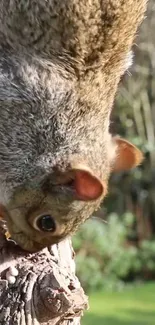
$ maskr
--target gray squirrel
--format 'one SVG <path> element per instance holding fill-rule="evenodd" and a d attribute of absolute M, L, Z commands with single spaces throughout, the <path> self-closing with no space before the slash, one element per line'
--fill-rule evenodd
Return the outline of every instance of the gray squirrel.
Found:
<path fill-rule="evenodd" d="M 111 173 L 135 167 L 141 162 L 143 156 L 139 149 L 120 137 L 112 136 L 109 132 L 110 115 L 116 91 L 121 77 L 128 67 L 130 52 L 137 29 L 143 19 L 147 0 L 18 0 L 0 0 L 0 191 L 1 217 L 7 221 L 8 230 L 12 239 L 16 241 L 23 249 L 33 252 L 58 242 L 78 229 L 79 225 L 92 215 L 95 210 L 99 207 L 108 190 L 108 180 Z"/>

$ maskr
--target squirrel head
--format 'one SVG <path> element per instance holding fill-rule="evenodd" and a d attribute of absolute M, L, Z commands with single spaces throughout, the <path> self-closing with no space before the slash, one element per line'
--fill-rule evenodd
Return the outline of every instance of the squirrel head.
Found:
<path fill-rule="evenodd" d="M 47 175 L 41 180 L 35 184 L 35 180 L 29 182 L 27 186 L 17 187 L 5 210 L 4 216 L 7 221 L 8 228 L 12 239 L 16 241 L 23 249 L 33 252 L 37 251 L 52 244 L 55 244 L 74 233 L 83 222 L 97 209 L 107 193 L 108 187 L 108 179 L 111 171 L 117 172 L 135 167 L 142 161 L 142 153 L 135 146 L 123 139 L 115 136 L 111 141 L 111 160 L 109 155 L 108 164 L 104 164 L 105 159 L 103 157 L 103 166 L 100 166 L 100 170 L 95 173 L 84 161 L 80 162 L 76 158 L 71 162 L 66 171 L 61 171 L 55 168 L 51 174 Z M 96 159 L 99 159 L 97 154 Z"/>

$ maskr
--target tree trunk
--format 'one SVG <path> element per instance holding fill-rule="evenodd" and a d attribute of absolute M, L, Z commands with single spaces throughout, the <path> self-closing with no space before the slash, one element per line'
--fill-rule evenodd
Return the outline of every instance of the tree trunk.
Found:
<path fill-rule="evenodd" d="M 70 240 L 66 240 L 58 244 L 34 254 L 29 254 L 19 249 L 19 248 L 14 242 L 6 240 L 4 233 L 0 232 L 0 325 L 36 325 L 40 324 L 45 325 L 67 324 L 78 325 L 80 324 L 80 317 L 88 306 L 87 298 L 75 274 L 74 252 L 73 251 Z M 15 279 L 15 283 L 7 280 L 7 271 L 10 266 L 15 266 L 18 271 L 18 275 Z"/>

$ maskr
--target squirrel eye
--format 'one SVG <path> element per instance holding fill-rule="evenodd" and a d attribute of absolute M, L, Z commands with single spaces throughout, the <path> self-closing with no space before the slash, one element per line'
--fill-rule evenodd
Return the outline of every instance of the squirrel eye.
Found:
<path fill-rule="evenodd" d="M 49 232 L 55 232 L 56 228 L 56 224 L 54 218 L 50 215 L 46 214 L 48 215 L 44 215 L 37 217 L 37 219 L 35 221 L 35 227 L 38 231 L 38 229 L 42 231 Z"/>

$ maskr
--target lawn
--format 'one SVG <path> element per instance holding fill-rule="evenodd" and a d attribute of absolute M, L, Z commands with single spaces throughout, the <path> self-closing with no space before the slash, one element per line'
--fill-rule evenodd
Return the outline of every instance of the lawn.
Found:
<path fill-rule="evenodd" d="M 100 292 L 92 294 L 89 299 L 90 307 L 89 311 L 85 315 L 82 320 L 82 325 L 155 325 L 155 283 L 150 283 L 139 286 L 135 286 L 131 289 L 126 289 L 125 291 L 121 292 L 108 293 Z"/>

